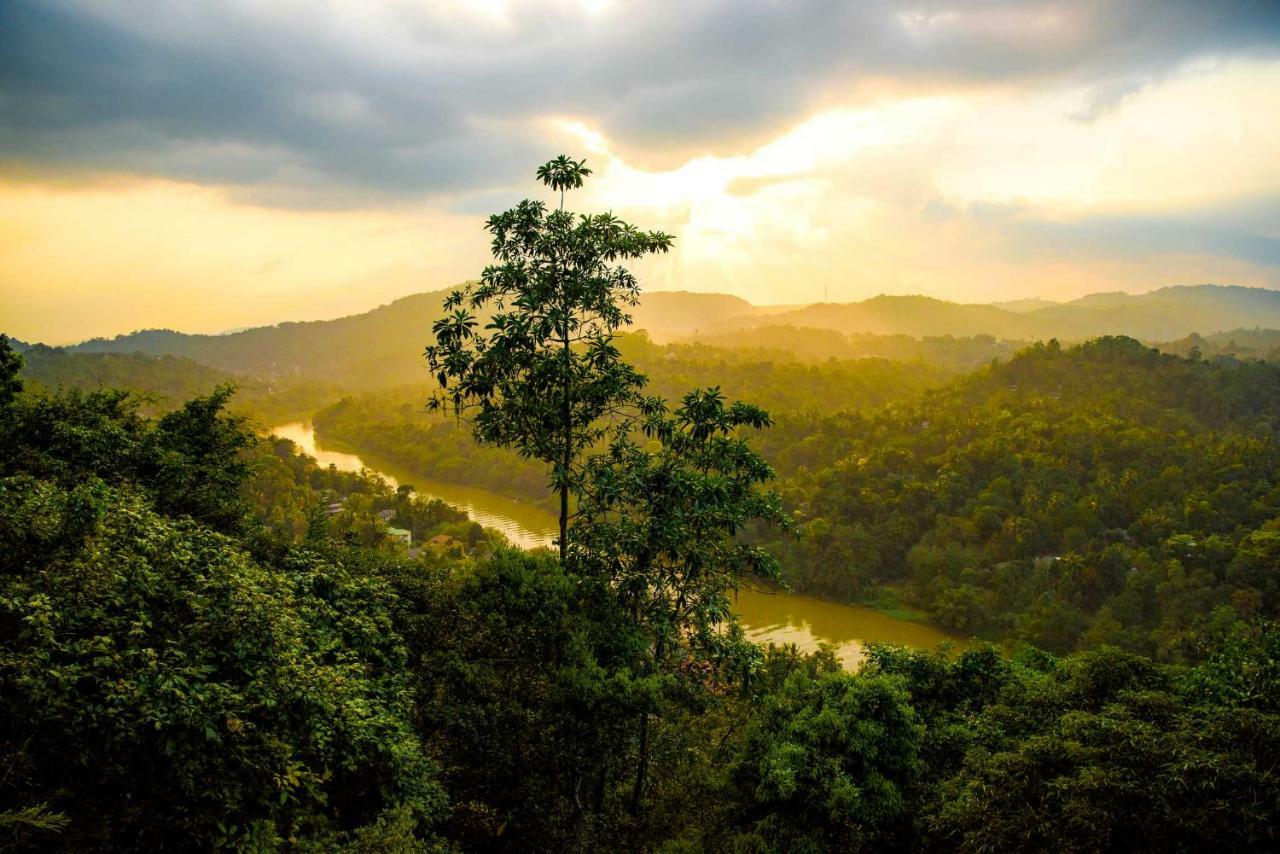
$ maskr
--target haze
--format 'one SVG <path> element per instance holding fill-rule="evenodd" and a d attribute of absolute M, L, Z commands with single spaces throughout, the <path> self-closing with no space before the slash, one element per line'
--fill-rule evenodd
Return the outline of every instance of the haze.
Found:
<path fill-rule="evenodd" d="M 488 260 L 484 216 L 536 191 L 532 169 L 558 152 L 586 157 L 597 175 L 569 204 L 580 210 L 610 209 L 643 226 L 676 233 L 677 251 L 640 272 L 647 289 L 731 293 L 758 303 L 845 302 L 882 294 L 922 294 L 962 302 L 1073 298 L 1092 292 L 1208 282 L 1280 288 L 1280 8 L 1266 3 L 861 3 L 722 1 L 670 3 L 574 2 L 124 3 L 52 0 L 0 6 L 0 327 L 19 338 L 61 343 L 153 326 L 208 332 L 285 320 L 334 317 L 475 276 Z"/>

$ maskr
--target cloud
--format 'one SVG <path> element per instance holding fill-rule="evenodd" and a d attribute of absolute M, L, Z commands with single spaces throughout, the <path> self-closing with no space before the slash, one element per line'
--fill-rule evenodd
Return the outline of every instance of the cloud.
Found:
<path fill-rule="evenodd" d="M 98 0 L 0 3 L 0 158 L 32 168 L 71 171 L 116 171 L 228 186 L 242 198 L 282 206 L 360 207 L 396 199 L 502 192 L 540 160 L 573 141 L 545 120 L 555 115 L 587 121 L 639 166 L 674 165 L 699 152 L 741 154 L 824 107 L 893 90 L 948 91 L 958 87 L 1072 85 L 1094 91 L 1079 115 L 1095 119 L 1138 85 L 1203 56 L 1275 55 L 1280 42 L 1280 6 L 1254 2 L 1015 3 L 977 0 L 904 6 L 884 0 L 854 4 L 819 0 L 702 0 L 589 6 L 573 2 L 505 3 L 329 2 L 115 3 Z"/>
<path fill-rule="evenodd" d="M 1162 256 L 1197 255 L 1233 259 L 1262 267 L 1280 268 L 1280 233 L 1275 230 L 1280 217 L 1280 195 L 1265 195 L 1186 211 L 1139 215 L 1093 215 L 1069 221 L 1053 221 L 1031 217 L 1004 222 L 1005 235 L 1018 254 L 1024 256 L 1049 254 L 1070 258 L 1090 258 L 1105 257 L 1140 261 Z"/>

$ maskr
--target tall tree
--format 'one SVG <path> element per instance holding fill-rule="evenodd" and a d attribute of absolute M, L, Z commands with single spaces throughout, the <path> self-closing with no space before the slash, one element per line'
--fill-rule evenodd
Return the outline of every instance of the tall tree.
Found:
<path fill-rule="evenodd" d="M 631 321 L 625 310 L 639 302 L 638 280 L 622 263 L 669 250 L 674 237 L 657 231 L 642 231 L 610 214 L 580 215 L 563 209 L 565 190 L 580 188 L 591 169 L 563 155 L 539 167 L 536 177 L 561 196 L 560 206 L 551 212 L 543 202 L 526 199 L 508 211 L 491 216 L 487 223 L 495 263 L 485 268 L 480 281 L 455 291 L 445 300 L 446 316 L 434 324 L 435 343 L 426 348 L 426 360 L 442 387 L 429 401 L 433 410 L 473 414 L 474 435 L 480 441 L 510 448 L 549 465 L 552 488 L 560 493 L 559 546 L 562 561 L 567 555 L 570 495 L 580 474 L 582 454 L 606 435 L 609 415 L 620 415 L 623 405 L 644 385 L 644 377 L 623 361 L 611 340 L 618 329 Z M 478 314 L 491 315 L 482 328 Z"/>
<path fill-rule="evenodd" d="M 718 388 L 691 390 L 673 412 L 659 397 L 640 400 L 641 415 L 620 425 L 608 450 L 587 460 L 581 516 L 576 522 L 570 563 L 608 584 L 645 639 L 646 653 L 633 670 L 659 688 L 667 674 L 701 685 L 708 662 L 729 660 L 738 649 L 733 618 L 729 593 L 750 576 L 778 580 L 779 565 L 764 549 L 744 542 L 740 535 L 751 525 L 762 522 L 787 527 L 790 523 L 777 495 L 761 487 L 774 478 L 774 471 L 748 444 L 742 432 L 771 425 L 764 410 L 742 402 L 726 403 Z M 649 719 L 658 706 L 657 693 L 639 718 L 636 772 L 631 811 L 639 811 L 649 764 Z"/>

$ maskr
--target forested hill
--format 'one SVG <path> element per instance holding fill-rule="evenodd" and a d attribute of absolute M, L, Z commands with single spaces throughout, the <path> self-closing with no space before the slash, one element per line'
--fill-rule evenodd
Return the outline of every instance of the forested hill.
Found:
<path fill-rule="evenodd" d="M 1076 342 L 1105 335 L 1125 335 L 1147 341 L 1165 341 L 1196 333 L 1207 335 L 1231 329 L 1280 326 L 1280 291 L 1219 285 L 1196 285 L 1164 288 L 1144 294 L 1111 293 L 1095 294 L 1065 303 L 1030 302 L 999 305 L 965 305 L 919 296 L 882 296 L 856 303 L 812 305 L 787 311 L 730 318 L 709 332 L 714 334 L 779 325 L 833 330 L 846 334 L 907 335 L 918 337 L 987 335 L 1020 341 L 1058 339 Z"/>
<path fill-rule="evenodd" d="M 1280 422 L 1280 366 L 1259 362 L 1189 360 L 1158 353 L 1130 339 L 1107 338 L 1073 348 L 1039 344 L 1005 363 L 955 382 L 911 405 L 894 405 L 871 417 L 846 416 L 786 425 L 767 438 L 766 455 L 791 475 L 786 494 L 801 521 L 802 538 L 783 546 L 792 582 L 809 590 L 848 598 L 888 583 L 944 624 L 1062 650 L 1110 643 L 1169 658 L 1193 656 L 1195 648 L 1250 614 L 1280 614 L 1280 582 L 1273 571 L 1280 554 L 1280 455 L 1275 431 Z"/>
<path fill-rule="evenodd" d="M 226 371 L 208 367 L 191 359 L 169 355 L 156 356 L 138 352 L 122 353 L 71 352 L 38 344 L 22 348 L 24 359 L 22 374 L 31 390 L 42 389 L 49 392 L 62 388 L 90 391 L 120 389 L 135 393 L 142 412 L 149 414 L 168 412 L 194 397 L 210 394 L 219 385 L 233 385 L 238 389 L 230 409 L 262 425 L 267 425 L 291 418 L 304 417 L 341 396 L 342 391 L 333 384 L 321 381 L 280 382 L 249 376 L 233 375 Z"/>
<path fill-rule="evenodd" d="M 80 352 L 142 353 L 185 357 L 219 370 L 265 378 L 322 380 L 363 387 L 391 385 L 427 379 L 421 355 L 433 324 L 441 315 L 446 290 L 408 296 L 362 314 L 327 321 L 291 322 L 219 335 L 196 335 L 167 330 L 145 330 L 109 339 L 94 339 L 68 349 Z M 758 310 L 742 299 L 728 295 L 658 292 L 646 295 L 643 304 L 631 310 L 636 327 L 667 337 L 684 334 L 738 314 L 748 315 Z"/>
<path fill-rule="evenodd" d="M 1039 309 L 1026 315 L 1031 319 L 1042 324 L 1058 338 L 1076 340 L 1114 334 L 1122 334 L 1148 341 L 1168 340 L 1198 332 L 1206 335 L 1239 328 L 1280 328 L 1280 290 L 1234 286 L 1197 285 L 1168 287 L 1136 296 L 1121 292 L 1091 295 L 1071 302 Z"/>
<path fill-rule="evenodd" d="M 196 335 L 167 330 L 146 330 L 110 339 L 93 339 L 70 349 L 80 352 L 135 352 L 186 357 L 207 366 L 234 373 L 273 378 L 328 378 L 339 382 L 354 381 L 362 377 L 373 383 L 384 377 L 397 383 L 424 376 L 419 357 L 433 321 L 440 316 L 444 292 L 432 292 L 407 297 L 365 313 L 328 321 L 291 322 L 220 335 Z"/>
<path fill-rule="evenodd" d="M 882 296 L 856 303 L 813 305 L 801 308 L 755 306 L 733 295 L 674 292 L 650 292 L 632 313 L 632 329 L 648 331 L 655 341 L 700 340 L 721 346 L 767 347 L 804 359 L 867 356 L 923 358 L 964 371 L 986 359 L 1008 355 L 1010 348 L 995 339 L 1026 342 L 1056 338 L 1069 342 L 1118 333 L 1153 342 L 1178 340 L 1194 333 L 1209 336 L 1229 329 L 1280 327 L 1280 292 L 1263 289 L 1201 285 L 1161 289 L 1145 295 L 1102 294 L 1028 311 L 1015 311 L 993 305 L 964 305 L 919 296 Z M 426 379 L 420 353 L 440 313 L 443 290 L 409 296 L 368 312 L 332 320 L 277 324 L 220 335 L 194 335 L 157 328 L 83 343 L 69 349 L 80 352 L 143 353 L 185 357 L 217 370 L 269 379 L 309 379 L 372 387 L 396 385 Z M 932 345 L 913 347 L 901 338 L 935 339 Z"/>
<path fill-rule="evenodd" d="M 30 391 L 17 374 L 20 361 L 0 335 L 0 768 L 0 849 L 18 852 L 206 851 L 497 852 L 550 851 L 1275 851 L 1280 820 L 1280 637 L 1273 623 L 1276 532 L 1168 538 L 1158 562 L 1140 553 L 1145 527 L 1114 543 L 1128 551 L 1090 575 L 1088 550 L 1045 573 L 1084 593 L 1124 578 L 1099 637 L 1128 644 L 1131 620 L 1209 613 L 1197 664 L 1169 665 L 1111 647 L 1065 657 L 979 646 L 956 656 L 873 644 L 860 671 L 842 672 L 833 653 L 751 645 L 721 604 L 702 607 L 706 628 L 648 616 L 673 600 L 671 579 L 719 573 L 635 573 L 614 584 L 586 549 L 562 562 L 546 551 L 519 551 L 442 504 L 394 491 L 379 477 L 322 468 L 286 440 L 260 440 L 223 410 L 227 392 L 189 401 L 157 421 L 140 417 L 124 392 Z M 936 396 L 940 410 L 999 391 L 1087 404 L 1067 379 L 1077 369 L 1132 364 L 1141 377 L 1124 391 L 1155 389 L 1152 418 L 1181 382 L 1203 391 L 1217 369 L 1152 357 L 1124 341 L 1067 353 L 1047 347 L 1024 356 L 1016 389 L 999 370 Z M 998 488 L 966 445 L 938 481 L 959 501 L 949 513 L 971 559 L 954 561 L 963 583 L 953 601 L 993 591 L 973 539 L 1035 486 L 1038 508 L 1076 508 L 1053 498 L 1069 489 L 1035 466 Z M 930 488 L 890 427 L 918 423 L 902 414 L 881 419 L 893 457 L 871 461 L 889 503 Z M 1233 506 L 1228 492 L 1195 502 L 1246 521 L 1274 514 L 1269 495 L 1248 484 Z M 664 494 L 703 542 L 707 506 L 727 491 L 718 472 L 690 499 Z M 1202 484 L 1220 493 L 1242 479 L 1237 462 L 1207 446 Z M 1269 378 L 1257 406 L 1226 394 L 1219 424 L 1252 423 L 1275 405 Z M 993 423 L 993 442 L 1055 435 L 1052 423 L 1024 425 L 1006 415 Z M 388 537 L 388 524 L 415 528 L 431 544 L 415 555 Z M 970 531 L 966 484 L 985 483 Z M 1140 472 L 1162 465 L 1157 449 L 1126 463 Z M 933 437 L 976 442 L 966 421 Z M 1176 504 L 1182 471 L 1161 482 Z M 643 608 L 632 598 L 639 584 L 653 585 Z M 1224 432 L 1265 448 L 1267 438 Z M 1274 483 L 1274 468 L 1257 468 L 1257 479 Z M 1026 568 L 1010 561 L 1013 589 Z M 634 540 L 651 561 L 651 537 Z M 1237 549 L 1223 576 L 1220 554 Z M 689 490 L 696 470 L 676 478 Z"/>

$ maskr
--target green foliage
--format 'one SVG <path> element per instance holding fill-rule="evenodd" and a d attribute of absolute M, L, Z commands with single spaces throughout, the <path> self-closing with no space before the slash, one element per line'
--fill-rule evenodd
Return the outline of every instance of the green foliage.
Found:
<path fill-rule="evenodd" d="M 443 779 L 452 796 L 449 835 L 471 850 L 545 850 L 564 847 L 567 840 L 593 838 L 611 807 L 614 783 L 626 766 L 624 722 L 633 720 L 637 694 L 622 663 L 631 660 L 640 641 L 629 633 L 625 617 L 600 589 L 566 573 L 560 562 L 551 556 L 505 550 L 467 570 L 432 576 L 409 572 L 396 577 L 402 605 L 400 618 L 413 661 L 422 724 L 443 767 Z"/>
<path fill-rule="evenodd" d="M 776 495 L 759 489 L 773 477 L 773 472 L 740 435 L 741 431 L 769 426 L 768 414 L 740 401 L 727 407 L 718 389 L 691 391 L 672 414 L 660 398 L 642 401 L 642 420 L 620 423 L 606 453 L 588 459 L 582 484 L 581 507 L 573 526 L 568 559 L 575 570 L 604 585 L 645 641 L 645 654 L 633 662 L 632 671 L 648 679 L 651 692 L 639 718 L 639 753 L 631 810 L 638 813 L 644 796 L 649 765 L 651 712 L 663 713 L 665 695 L 674 693 L 695 704 L 704 698 L 705 681 L 718 668 L 741 670 L 746 649 L 735 626 L 727 593 L 749 576 L 777 579 L 777 565 L 764 550 L 741 541 L 739 535 L 750 523 L 788 523 Z M 635 429 L 657 447 L 641 446 L 632 438 Z"/>
<path fill-rule="evenodd" d="M 203 848 L 223 844 L 261 848 L 337 845 L 361 827 L 398 817 L 424 839 L 445 798 L 411 722 L 404 647 L 393 628 L 394 593 L 368 569 L 366 555 L 332 547 L 259 551 L 253 538 L 242 539 L 241 452 L 252 440 L 239 423 L 220 414 L 225 395 L 194 401 L 156 425 L 140 420 L 119 394 L 70 394 L 14 400 L 3 410 L 5 465 L 0 477 L 0 718 L 0 799 L 6 828 L 21 830 L 20 844 L 43 848 L 55 843 L 69 850 L 141 850 Z"/>
<path fill-rule="evenodd" d="M 727 398 L 747 398 L 778 416 L 779 430 L 792 437 L 798 425 L 808 424 L 836 410 L 864 411 L 923 392 L 945 381 L 945 374 L 922 364 L 869 359 L 808 365 L 747 351 L 685 344 L 656 345 L 643 333 L 618 333 L 613 340 L 620 354 L 647 378 L 646 393 L 677 401 L 691 388 L 720 387 Z M 474 485 L 518 499 L 554 505 L 547 495 L 545 466 L 507 449 L 477 443 L 468 424 L 425 411 L 420 402 L 426 391 L 419 385 L 346 397 L 312 416 L 317 433 L 355 449 L 450 483 Z M 782 473 L 792 473 L 801 465 L 813 465 L 825 459 L 825 449 L 793 444 L 764 434 L 759 441 Z"/>
<path fill-rule="evenodd" d="M 737 536 L 750 524 L 759 522 L 788 523 L 776 496 L 759 488 L 773 478 L 773 470 L 750 447 L 740 431 L 767 427 L 770 422 L 763 409 L 739 402 L 727 405 L 717 389 L 691 391 L 675 411 L 668 413 L 662 400 L 650 399 L 640 424 L 622 424 L 607 452 L 588 460 L 580 513 L 574 524 L 569 560 L 584 575 L 605 579 L 636 624 L 649 634 L 660 670 L 668 657 L 713 654 L 726 638 L 720 628 L 732 620 L 728 593 L 748 577 L 778 578 L 777 564 L 764 550 L 741 541 Z M 637 443 L 633 431 L 648 437 L 656 447 Z"/>
<path fill-rule="evenodd" d="M 621 358 L 612 341 L 615 332 L 630 320 L 623 309 L 638 302 L 639 286 L 622 262 L 669 250 L 673 238 L 659 232 L 643 232 L 609 214 L 579 215 L 560 209 L 550 212 L 541 201 L 528 200 L 487 220 L 496 263 L 486 268 L 479 283 L 454 292 L 445 301 L 446 316 L 434 324 L 435 343 L 426 348 L 427 361 L 442 390 L 430 400 L 434 407 L 460 413 L 475 409 L 473 427 L 478 441 L 516 450 L 523 457 L 539 460 L 550 468 L 551 485 L 560 495 L 560 547 L 562 559 L 567 545 L 568 499 L 576 478 L 575 465 L 583 453 L 606 434 L 600 423 L 643 384 L 643 378 Z M 589 170 L 563 156 L 539 169 L 538 178 L 562 194 L 566 188 L 579 187 Z M 492 307 L 492 317 L 482 330 L 474 312 Z"/>
<path fill-rule="evenodd" d="M 873 416 L 837 416 L 802 426 L 784 421 L 766 441 L 766 453 L 780 442 L 794 445 L 780 456 L 816 452 L 782 489 L 800 524 L 801 538 L 777 546 L 789 581 L 800 589 L 841 597 L 861 597 L 883 584 L 901 586 L 908 599 L 948 627 L 1029 641 L 1057 651 L 1109 643 L 1174 660 L 1199 658 L 1199 645 L 1222 636 L 1236 619 L 1275 614 L 1280 601 L 1274 573 L 1273 530 L 1280 515 L 1280 453 L 1271 426 L 1280 415 L 1280 370 L 1264 363 L 1196 363 L 1160 354 L 1127 339 L 1102 339 L 1077 348 L 1038 344 L 1009 362 L 954 383 L 915 404 L 891 407 Z"/>
<path fill-rule="evenodd" d="M 1276 845 L 1277 773 L 1273 759 L 1280 733 L 1280 716 L 1204 703 L 1187 693 L 1183 675 L 1119 651 L 1106 649 L 1063 662 L 1044 676 L 1014 669 L 994 701 L 966 719 L 971 734 L 957 773 L 942 781 L 924 817 L 925 829 L 942 847 L 965 851 L 1020 849 L 1075 851 L 1266 850 Z"/>
<path fill-rule="evenodd" d="M 36 344 L 24 351 L 23 375 L 34 388 L 53 391 L 74 388 L 89 392 L 111 389 L 127 390 L 135 394 L 141 411 L 146 414 L 162 414 L 176 408 L 189 399 L 209 393 L 218 386 L 234 384 L 238 393 L 231 404 L 235 411 L 265 425 L 307 415 L 341 396 L 341 391 L 331 382 L 290 378 L 284 382 L 270 374 L 250 375 L 209 367 L 187 358 L 138 352 L 107 353 L 81 352 Z"/>
<path fill-rule="evenodd" d="M 777 693 L 764 698 L 739 749 L 732 776 L 745 810 L 743 832 L 735 842 L 735 848 L 802 852 L 882 850 L 910 825 L 911 796 L 922 770 L 919 754 L 923 730 L 909 704 L 907 694 L 896 681 L 885 677 L 825 673 L 815 678 L 801 672 L 793 674 Z"/>
<path fill-rule="evenodd" d="M 245 516 L 245 510 L 239 499 L 240 488 L 249 470 L 241 456 L 256 441 L 240 419 L 227 417 L 223 411 L 234 390 L 229 386 L 220 386 L 207 398 L 197 398 L 161 418 L 148 436 L 149 469 L 141 474 L 153 487 L 156 509 L 170 516 L 186 516 L 220 530 L 230 530 Z"/>
<path fill-rule="evenodd" d="M 69 822 L 66 815 L 49 810 L 46 804 L 34 805 L 0 811 L 0 838 L 5 850 L 17 850 L 34 845 L 38 841 L 48 844 L 52 838 L 44 834 L 56 834 L 65 829 Z"/>
<path fill-rule="evenodd" d="M 24 364 L 24 359 L 13 348 L 7 336 L 0 334 L 0 407 L 7 407 L 22 390 L 23 382 L 19 374 Z"/>
<path fill-rule="evenodd" d="M 999 339 L 987 333 L 957 337 L 950 334 L 915 337 L 905 334 L 882 335 L 864 332 L 847 334 L 832 329 L 773 325 L 754 328 L 746 335 L 741 331 L 714 333 L 700 332 L 695 337 L 700 344 L 782 363 L 796 361 L 818 365 L 834 361 L 889 361 L 908 364 L 915 372 L 930 375 L 967 373 L 985 366 L 996 360 L 1005 361 L 1029 343 Z"/>

